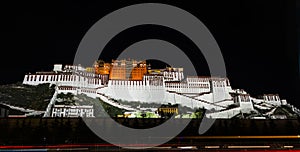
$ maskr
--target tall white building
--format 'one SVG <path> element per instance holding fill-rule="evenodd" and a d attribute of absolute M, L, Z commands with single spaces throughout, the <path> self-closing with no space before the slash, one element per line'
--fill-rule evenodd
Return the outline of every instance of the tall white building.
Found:
<path fill-rule="evenodd" d="M 51 117 L 94 117 L 94 111 L 93 106 L 89 106 L 87 105 L 83 106 L 79 106 L 61 105 L 54 105 L 52 109 Z"/>

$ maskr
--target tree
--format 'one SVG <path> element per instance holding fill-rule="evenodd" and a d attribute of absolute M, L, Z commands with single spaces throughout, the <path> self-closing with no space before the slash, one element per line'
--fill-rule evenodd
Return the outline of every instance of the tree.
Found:
<path fill-rule="evenodd" d="M 72 100 L 74 97 L 75 96 L 71 93 L 69 91 L 66 95 L 66 97 L 68 100 Z"/>
<path fill-rule="evenodd" d="M 143 119 L 144 118 L 146 117 L 146 113 L 142 113 L 141 115 Z"/>
<path fill-rule="evenodd" d="M 65 99 L 65 94 L 63 93 L 61 93 L 57 95 L 57 98 L 59 98 L 63 100 Z"/>

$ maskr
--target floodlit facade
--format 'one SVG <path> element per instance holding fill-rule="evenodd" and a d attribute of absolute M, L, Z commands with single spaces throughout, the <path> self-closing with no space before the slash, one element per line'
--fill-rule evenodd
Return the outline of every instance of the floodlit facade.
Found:
<path fill-rule="evenodd" d="M 89 106 L 87 105 L 83 106 L 79 106 L 61 105 L 54 105 L 52 111 L 51 117 L 94 117 L 94 111 L 93 106 Z"/>
<path fill-rule="evenodd" d="M 99 60 L 91 67 L 84 68 L 82 65 L 69 65 L 63 66 L 60 64 L 55 64 L 52 72 L 39 72 L 32 74 L 25 74 L 23 84 L 34 85 L 45 83 L 55 84 L 57 93 L 85 94 L 90 97 L 102 99 L 104 102 L 123 109 L 133 110 L 136 108 L 126 106 L 119 103 L 115 103 L 114 100 L 132 101 L 139 102 L 163 104 L 179 104 L 193 109 L 198 108 L 203 108 L 216 111 L 210 114 L 206 117 L 221 118 L 230 118 L 240 113 L 250 113 L 257 108 L 267 108 L 262 103 L 278 106 L 287 104 L 285 100 L 281 100 L 277 94 L 273 95 L 265 95 L 261 98 L 255 98 L 250 96 L 246 91 L 239 89 L 232 89 L 229 78 L 200 76 L 190 76 L 184 77 L 183 68 L 177 68 L 167 67 L 164 69 L 151 69 L 151 66 L 146 64 L 146 61 L 126 60 L 114 60 L 110 63 Z M 73 109 L 69 107 L 57 107 L 52 110 L 52 116 L 67 116 L 68 114 L 63 114 L 59 109 Z"/>

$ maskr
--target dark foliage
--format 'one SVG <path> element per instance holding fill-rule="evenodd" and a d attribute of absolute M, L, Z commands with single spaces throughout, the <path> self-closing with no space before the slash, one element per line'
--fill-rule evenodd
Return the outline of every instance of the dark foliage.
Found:
<path fill-rule="evenodd" d="M 45 110 L 49 102 L 53 95 L 55 90 L 54 87 L 56 86 L 52 85 L 53 86 L 49 87 L 49 84 L 42 84 L 35 86 L 24 85 L 19 83 L 14 84 L 6 85 L 1 85 L 0 88 L 0 101 L 1 103 L 5 103 L 11 105 L 17 106 L 25 108 L 37 110 L 41 110 L 41 111 Z"/>

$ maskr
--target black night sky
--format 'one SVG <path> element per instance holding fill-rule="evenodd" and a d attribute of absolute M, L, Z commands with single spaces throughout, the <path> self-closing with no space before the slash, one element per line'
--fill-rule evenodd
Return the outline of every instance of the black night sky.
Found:
<path fill-rule="evenodd" d="M 296 14 L 296 2 L 292 0 L 269 0 L 265 1 L 257 0 L 243 0 L 221 1 L 212 0 L 208 1 L 190 1 L 186 2 L 180 1 L 142 1 L 146 2 L 157 2 L 174 5 L 191 13 L 200 19 L 208 28 L 218 43 L 225 60 L 227 71 L 232 87 L 245 89 L 250 95 L 255 96 L 265 93 L 278 93 L 282 98 L 286 98 L 289 102 L 300 107 L 300 99 L 299 88 L 300 84 L 299 65 L 299 39 L 297 39 Z M 38 1 L 10 3 L 7 7 L 9 8 L 3 23 L 8 26 L 2 33 L 5 40 L 2 48 L 1 73 L 0 84 L 7 84 L 22 81 L 24 74 L 30 72 L 52 70 L 54 64 L 58 63 L 67 64 L 72 64 L 75 53 L 82 38 L 89 28 L 106 14 L 123 7 L 142 2 L 138 1 L 116 1 L 112 2 L 90 1 L 74 1 L 42 2 Z M 101 57 L 108 61 L 117 57 L 118 53 L 130 45 L 138 41 L 152 38 L 165 40 L 174 44 L 186 53 L 197 68 L 198 75 L 208 75 L 208 68 L 205 60 L 196 46 L 186 37 L 180 33 L 166 27 L 146 25 L 142 25 L 125 30 L 112 39 L 107 45 Z"/>

